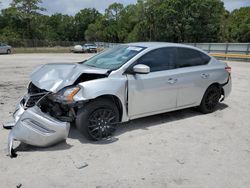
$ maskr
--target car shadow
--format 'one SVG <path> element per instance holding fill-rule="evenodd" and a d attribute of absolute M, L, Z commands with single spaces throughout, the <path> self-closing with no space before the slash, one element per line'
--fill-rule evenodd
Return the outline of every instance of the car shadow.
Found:
<path fill-rule="evenodd" d="M 140 129 L 144 130 L 148 130 L 149 128 L 150 127 L 160 125 L 160 124 L 173 122 L 197 116 L 206 115 L 201 113 L 195 108 L 191 108 L 187 109 L 181 110 L 150 116 L 134 120 L 132 120 L 126 123 L 122 123 L 118 125 L 116 132 L 114 136 L 108 139 L 101 141 L 90 141 L 85 138 L 76 128 L 75 126 L 71 126 L 71 127 L 68 138 L 75 139 L 79 140 L 82 144 L 95 144 L 100 145 L 111 144 L 118 141 L 119 140 L 117 137 L 128 132 L 134 131 Z M 65 150 L 69 149 L 74 146 L 69 144 L 65 141 L 62 142 L 54 145 L 50 147 L 43 148 L 29 145 L 27 144 L 21 143 L 16 147 L 14 151 L 17 152 L 24 152 L 37 151 L 41 152 L 48 151 L 52 151 Z M 223 103 L 220 103 L 218 107 L 217 111 L 221 111 L 227 108 L 229 106 Z"/>
<path fill-rule="evenodd" d="M 115 142 L 119 140 L 119 139 L 115 137 L 115 136 L 104 140 L 98 141 L 91 141 L 87 139 L 77 130 L 75 126 L 72 126 L 70 130 L 70 132 L 68 138 L 80 140 L 78 141 L 82 143 L 83 144 L 92 144 L 99 145 L 110 144 Z"/>
<path fill-rule="evenodd" d="M 72 126 L 68 137 L 72 139 L 78 139 L 81 143 L 86 144 L 100 144 L 98 145 L 107 144 L 111 144 L 119 140 L 117 137 L 120 135 L 136 130 L 140 129 L 144 130 L 148 130 L 150 128 L 148 127 L 156 126 L 160 125 L 160 124 L 173 122 L 197 116 L 205 115 L 207 115 L 200 112 L 195 108 L 190 108 L 186 109 L 170 112 L 160 114 L 132 120 L 128 122 L 119 124 L 115 133 L 113 137 L 109 139 L 101 141 L 90 141 L 85 138 L 75 127 L 76 126 Z M 216 111 L 221 111 L 227 108 L 229 106 L 223 103 L 220 103 Z"/>
<path fill-rule="evenodd" d="M 73 146 L 69 144 L 65 141 L 63 141 L 61 142 L 56 144 L 49 147 L 40 147 L 29 145 L 24 143 L 20 143 L 14 150 L 16 152 L 23 152 L 38 151 L 42 151 L 40 152 L 47 151 L 57 151 L 70 149 Z"/>

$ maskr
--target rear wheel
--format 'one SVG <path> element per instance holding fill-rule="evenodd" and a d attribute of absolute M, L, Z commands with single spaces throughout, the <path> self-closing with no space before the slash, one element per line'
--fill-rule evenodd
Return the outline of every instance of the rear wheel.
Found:
<path fill-rule="evenodd" d="M 11 54 L 11 50 L 9 48 L 7 51 L 7 54 Z"/>
<path fill-rule="evenodd" d="M 119 112 L 116 106 L 111 100 L 107 99 L 98 99 L 94 101 L 89 103 L 83 108 L 78 112 L 76 120 L 76 126 L 84 136 L 88 139 L 98 141 L 96 140 L 101 140 L 105 139 L 110 138 L 115 131 L 119 120 Z"/>
<path fill-rule="evenodd" d="M 206 113 L 211 113 L 215 111 L 217 106 L 218 106 L 219 100 L 221 96 L 221 92 L 220 88 L 214 85 L 211 85 L 207 90 L 204 95 L 201 103 L 199 107 L 199 110 L 203 113 L 208 114 Z"/>

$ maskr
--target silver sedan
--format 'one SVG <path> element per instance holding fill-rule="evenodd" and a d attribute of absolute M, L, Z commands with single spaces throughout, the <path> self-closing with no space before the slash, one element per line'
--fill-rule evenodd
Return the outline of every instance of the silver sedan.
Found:
<path fill-rule="evenodd" d="M 11 54 L 12 47 L 6 44 L 2 43 L 0 43 L 0 54 Z"/>
<path fill-rule="evenodd" d="M 68 137 L 70 123 L 75 123 L 77 128 L 81 131 L 83 135 L 92 140 L 100 140 L 109 138 L 115 131 L 118 123 L 152 115 L 192 107 L 196 107 L 203 113 L 210 113 L 216 110 L 218 103 L 223 101 L 231 93 L 231 68 L 225 63 L 215 59 L 202 50 L 187 45 L 168 43 L 131 43 L 118 46 L 112 49 L 103 52 L 86 61 L 80 63 L 64 64 L 49 64 L 41 66 L 34 71 L 31 76 L 31 81 L 27 93 L 18 103 L 14 116 L 13 128 L 9 136 L 9 152 L 12 156 L 12 144 L 15 139 L 25 143 L 38 146 L 48 146 Z"/>

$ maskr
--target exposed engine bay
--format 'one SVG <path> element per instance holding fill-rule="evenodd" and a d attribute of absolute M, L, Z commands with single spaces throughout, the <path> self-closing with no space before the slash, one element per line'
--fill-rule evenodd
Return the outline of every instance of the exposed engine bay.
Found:
<path fill-rule="evenodd" d="M 28 88 L 28 92 L 26 100 L 25 97 L 22 102 L 24 106 L 24 108 L 30 108 L 36 105 L 41 109 L 41 111 L 61 121 L 66 122 L 72 122 L 74 119 L 74 105 L 69 103 L 63 103 L 60 101 L 56 101 L 53 97 L 53 93 L 45 90 L 43 90 L 37 87 L 32 83 L 30 83 Z"/>

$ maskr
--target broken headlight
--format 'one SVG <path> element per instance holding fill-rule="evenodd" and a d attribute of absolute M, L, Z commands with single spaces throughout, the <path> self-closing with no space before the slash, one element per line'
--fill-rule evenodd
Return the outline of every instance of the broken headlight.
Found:
<path fill-rule="evenodd" d="M 76 86 L 72 87 L 67 87 L 61 90 L 57 93 L 51 95 L 50 98 L 51 99 L 56 102 L 66 102 L 70 103 L 74 101 L 73 97 L 77 94 L 80 89 L 80 87 Z"/>

